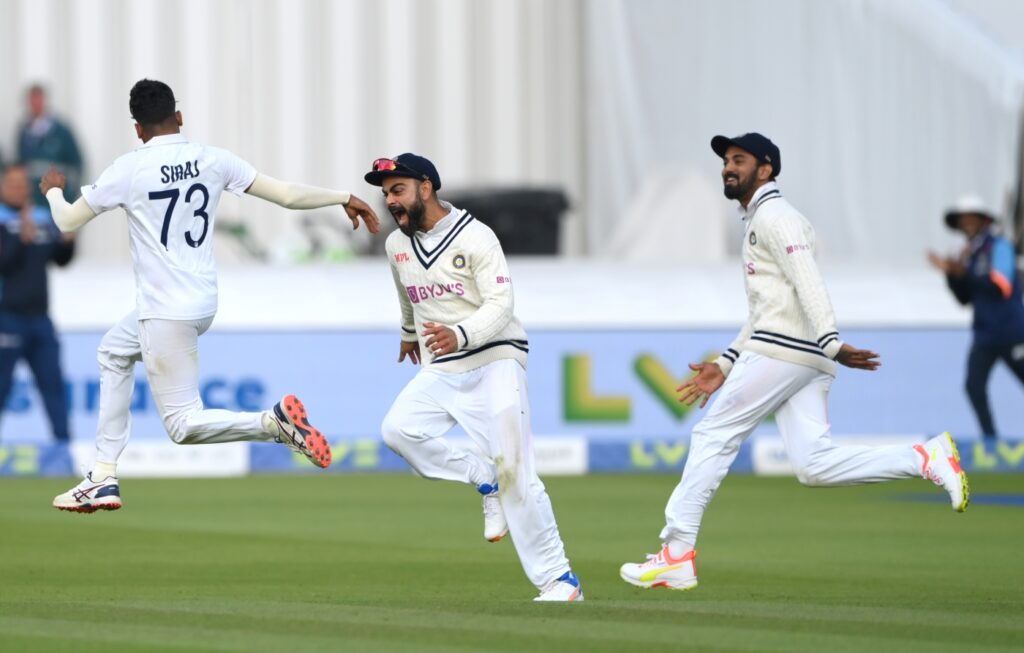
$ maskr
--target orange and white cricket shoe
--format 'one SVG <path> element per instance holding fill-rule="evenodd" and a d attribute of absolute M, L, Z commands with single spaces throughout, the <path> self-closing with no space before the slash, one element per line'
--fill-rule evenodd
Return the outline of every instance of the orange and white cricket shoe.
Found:
<path fill-rule="evenodd" d="M 264 427 L 275 436 L 275 440 L 302 454 L 315 465 L 322 468 L 328 467 L 332 459 L 331 449 L 326 439 L 321 432 L 310 424 L 306 410 L 302 402 L 295 395 L 287 395 L 269 411 L 265 411 L 263 421 Z"/>
<path fill-rule="evenodd" d="M 967 476 L 960 466 L 960 457 L 955 442 L 947 431 L 914 448 L 923 458 L 921 473 L 924 478 L 930 480 L 946 490 L 950 497 L 952 508 L 958 512 L 964 512 L 967 508 L 969 501 L 969 485 Z"/>
<path fill-rule="evenodd" d="M 698 584 L 695 563 L 696 551 L 691 549 L 678 558 L 672 558 L 668 544 L 665 544 L 658 554 L 648 554 L 648 560 L 643 563 L 626 563 L 620 569 L 620 576 L 627 582 L 641 588 L 663 587 L 676 590 L 687 590 L 695 588 Z"/>

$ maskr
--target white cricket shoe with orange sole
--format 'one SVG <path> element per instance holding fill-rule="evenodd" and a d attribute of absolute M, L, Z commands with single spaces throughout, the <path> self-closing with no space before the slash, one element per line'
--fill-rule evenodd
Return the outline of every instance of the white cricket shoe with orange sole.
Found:
<path fill-rule="evenodd" d="M 964 513 L 969 503 L 969 484 L 967 476 L 960 466 L 960 457 L 955 442 L 947 431 L 946 432 L 930 439 L 922 445 L 915 445 L 915 449 L 923 458 L 921 473 L 923 477 L 944 488 L 949 494 L 953 510 Z"/>
<path fill-rule="evenodd" d="M 695 562 L 696 552 L 693 548 L 678 558 L 673 558 L 670 553 L 669 547 L 666 543 L 658 554 L 648 554 L 648 560 L 643 563 L 626 563 L 620 569 L 620 576 L 627 582 L 641 588 L 663 587 L 676 590 L 687 590 L 695 588 L 698 583 Z"/>

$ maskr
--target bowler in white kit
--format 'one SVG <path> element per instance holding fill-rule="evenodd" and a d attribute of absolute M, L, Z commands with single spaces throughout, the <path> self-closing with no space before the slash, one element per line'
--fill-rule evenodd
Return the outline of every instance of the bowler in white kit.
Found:
<path fill-rule="evenodd" d="M 130 436 L 131 418 L 129 410 L 134 386 L 134 363 L 143 361 L 151 392 L 169 437 L 178 444 L 202 444 L 241 441 L 277 441 L 301 453 L 320 468 L 330 465 L 331 450 L 324 436 L 310 424 L 302 402 L 291 394 L 263 413 L 205 409 L 198 388 L 198 338 L 211 326 L 218 307 L 217 279 L 212 243 L 217 206 L 224 191 L 250 194 L 287 208 L 304 209 L 341 205 L 356 228 L 361 218 L 373 234 L 379 231 L 378 217 L 363 201 L 347 192 L 282 182 L 257 172 L 252 166 L 227 150 L 189 142 L 179 130 L 183 122 L 171 89 L 162 82 L 144 79 L 133 86 L 128 104 L 142 145 L 114 161 L 73 205 L 63 198 L 64 177 L 52 169 L 39 184 L 60 230 L 73 232 L 100 214 L 121 206 L 127 212 L 130 250 L 136 285 L 136 308 L 106 333 L 99 346 L 100 392 L 95 464 L 81 483 L 53 499 L 54 508 L 85 513 L 122 507 L 116 464 Z"/>
<path fill-rule="evenodd" d="M 696 543 L 703 514 L 738 453 L 741 443 L 773 412 L 797 479 L 807 486 L 842 486 L 921 476 L 946 489 L 954 510 L 962 512 L 968 504 L 968 480 L 960 465 L 955 443 L 947 432 L 920 444 L 878 447 L 837 445 L 831 440 L 826 401 L 839 364 L 871 371 L 879 367 L 878 354 L 851 346 L 840 339 L 828 294 L 814 258 L 815 238 L 810 222 L 785 200 L 774 179 L 782 169 L 779 148 L 762 134 L 750 133 L 733 138 L 717 136 L 711 141 L 712 150 L 723 159 L 724 195 L 739 202 L 744 228 L 742 255 L 750 318 L 733 343 L 714 362 L 689 365 L 697 374 L 679 388 L 681 402 L 706 404 L 710 395 L 722 389 L 709 411 L 693 429 L 685 470 L 665 509 L 666 524 L 660 534 L 662 549 L 644 562 L 623 564 L 619 573 L 624 580 L 636 586 L 686 590 L 697 586 Z"/>
<path fill-rule="evenodd" d="M 434 165 L 424 157 L 409 153 L 376 160 L 365 180 L 382 188 L 387 207 L 400 226 L 386 240 L 386 250 L 401 305 L 400 362 L 407 358 L 422 368 L 399 394 L 382 422 L 384 443 L 404 458 L 415 471 L 426 478 L 452 480 L 472 485 L 483 497 L 485 539 L 495 543 L 509 532 L 527 577 L 540 592 L 537 601 L 583 601 L 580 582 L 567 559 L 546 489 L 536 473 L 527 388 L 527 334 L 513 312 L 513 284 L 500 243 L 492 230 L 471 215 L 436 197 L 442 182 Z M 457 424 L 464 429 L 479 450 L 457 447 L 444 436 Z"/>

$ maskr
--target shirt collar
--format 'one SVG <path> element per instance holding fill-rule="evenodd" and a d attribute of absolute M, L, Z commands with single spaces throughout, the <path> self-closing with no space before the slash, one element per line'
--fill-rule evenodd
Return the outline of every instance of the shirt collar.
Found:
<path fill-rule="evenodd" d="M 770 181 L 757 189 L 745 209 L 742 205 L 738 206 L 739 217 L 743 220 L 747 220 L 753 216 L 757 209 L 763 202 L 776 197 L 781 197 L 781 193 L 776 182 Z"/>
<path fill-rule="evenodd" d="M 171 134 L 152 137 L 148 142 L 144 143 L 136 148 L 138 150 L 152 147 L 172 144 L 187 143 L 188 141 L 184 134 L 180 133 Z"/>
<path fill-rule="evenodd" d="M 442 233 L 451 227 L 457 219 L 459 213 L 458 210 L 449 203 L 439 199 L 439 203 L 445 208 L 449 210 L 448 214 L 436 223 L 429 231 L 424 233 L 425 236 L 430 236 Z"/>

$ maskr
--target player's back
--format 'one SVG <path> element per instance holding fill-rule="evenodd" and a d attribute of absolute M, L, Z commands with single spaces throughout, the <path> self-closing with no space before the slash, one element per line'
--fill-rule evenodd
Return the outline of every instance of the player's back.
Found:
<path fill-rule="evenodd" d="M 85 200 L 96 213 L 122 206 L 128 214 L 130 251 L 135 272 L 139 318 L 196 319 L 214 315 L 217 307 L 217 283 L 212 241 L 216 212 L 223 190 L 241 194 L 250 186 L 256 174 L 252 166 L 226 150 L 190 142 L 181 134 L 153 137 L 140 147 L 116 160 L 93 185 L 82 189 Z"/>

